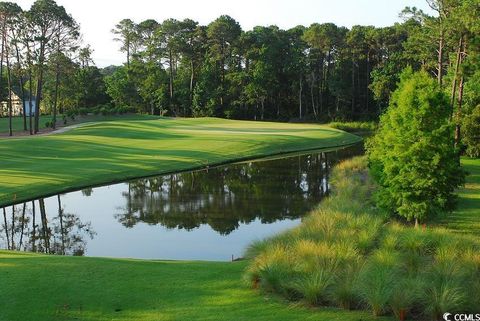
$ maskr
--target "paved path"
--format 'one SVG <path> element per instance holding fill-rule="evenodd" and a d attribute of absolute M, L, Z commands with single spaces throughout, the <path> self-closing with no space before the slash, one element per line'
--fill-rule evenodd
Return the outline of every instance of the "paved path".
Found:
<path fill-rule="evenodd" d="M 77 128 L 85 126 L 90 124 L 93 122 L 84 122 L 86 123 L 81 123 L 73 125 L 67 126 L 57 129 L 56 130 L 44 133 L 41 135 L 45 135 L 58 134 L 63 133 L 71 130 Z"/>
<path fill-rule="evenodd" d="M 0 136 L 0 140 L 3 139 L 16 139 L 21 138 L 32 137 L 45 136 L 55 134 L 59 134 L 67 132 L 73 129 L 81 127 L 92 124 L 93 122 L 89 121 L 91 122 L 88 122 L 80 123 L 68 126 L 62 127 L 53 131 L 51 130 L 40 132 L 34 135 L 29 135 L 26 133 L 21 134 L 23 135 L 5 136 Z"/>

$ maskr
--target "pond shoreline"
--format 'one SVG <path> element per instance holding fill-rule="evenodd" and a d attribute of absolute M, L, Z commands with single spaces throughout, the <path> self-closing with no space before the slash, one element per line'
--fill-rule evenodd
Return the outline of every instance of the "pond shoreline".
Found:
<path fill-rule="evenodd" d="M 358 143 L 320 148 L 308 149 L 268 154 L 257 156 L 233 159 L 223 162 L 213 163 L 192 168 L 166 172 L 157 172 L 142 176 L 135 176 L 116 179 L 97 184 L 89 185 L 81 185 L 77 187 L 72 187 L 58 191 L 37 195 L 24 200 L 0 203 L 0 208 L 15 205 L 17 205 L 34 200 L 51 197 L 56 195 L 74 192 L 89 188 L 95 188 L 132 181 L 132 180 L 143 179 L 159 176 L 193 172 L 216 168 L 227 165 L 231 165 L 239 163 L 272 160 L 285 157 L 301 156 L 302 155 L 319 152 L 330 152 L 355 146 L 363 142 L 356 142 Z"/>
<path fill-rule="evenodd" d="M 266 159 L 281 156 L 289 156 L 297 154 L 319 151 L 330 151 L 352 146 L 362 142 L 363 138 L 335 129 L 330 130 L 343 133 L 345 136 L 340 144 L 335 141 L 331 142 L 331 140 L 325 141 L 320 138 L 318 143 L 315 147 L 299 148 L 283 144 L 284 146 L 275 147 L 275 142 L 272 142 L 272 146 L 268 146 L 269 149 L 275 148 L 273 152 L 267 151 L 260 153 L 243 157 L 234 157 L 228 158 L 228 155 L 222 155 L 223 160 L 209 162 L 201 159 L 197 160 L 192 164 L 183 168 L 179 165 L 177 169 L 158 170 L 148 171 L 142 170 L 142 174 L 136 173 L 129 175 L 129 172 L 120 172 L 114 173 L 114 178 L 111 178 L 113 174 L 109 173 L 103 180 L 99 174 L 93 183 L 80 182 L 76 184 L 72 184 L 64 188 L 52 188 L 47 192 L 38 192 L 38 187 L 34 190 L 22 187 L 21 191 L 24 196 L 14 194 L 11 200 L 0 199 L 0 207 L 5 207 L 22 203 L 35 199 L 49 197 L 58 194 L 66 193 L 92 187 L 98 187 L 138 179 L 161 175 L 166 175 L 194 171 L 226 165 L 241 162 Z M 90 127 L 94 123 L 89 123 L 90 126 L 77 128 L 81 130 Z M 325 130 L 325 127 L 318 126 L 318 130 Z M 277 123 L 263 123 L 266 124 L 279 124 Z M 51 137 L 44 137 L 46 140 Z M 211 121 L 216 119 L 206 119 Z"/>

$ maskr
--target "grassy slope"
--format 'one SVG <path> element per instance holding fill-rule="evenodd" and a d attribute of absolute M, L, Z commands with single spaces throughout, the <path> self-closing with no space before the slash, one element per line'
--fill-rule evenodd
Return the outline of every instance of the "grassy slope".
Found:
<path fill-rule="evenodd" d="M 108 320 L 156 320 L 270 320 L 274 321 L 315 320 L 335 321 L 374 320 L 368 313 L 344 311 L 332 309 L 311 309 L 299 306 L 294 306 L 275 298 L 262 296 L 259 292 L 253 291 L 241 281 L 246 262 L 227 263 L 205 262 L 172 262 L 69 257 L 42 256 L 40 255 L 0 252 L 0 321 Z"/>
<path fill-rule="evenodd" d="M 459 191 L 459 203 L 457 209 L 451 214 L 440 220 L 440 223 L 451 229 L 461 232 L 473 233 L 480 236 L 480 159 L 462 158 L 462 165 L 469 174 L 466 179 L 465 187 Z"/>
<path fill-rule="evenodd" d="M 361 138 L 341 131 L 318 125 L 237 121 L 209 118 L 196 119 L 163 119 L 116 121 L 94 123 L 56 135 L 0 140 L 0 206 L 32 198 L 85 187 L 90 185 L 107 183 L 137 177 L 190 169 L 237 160 L 295 151 L 344 145 L 358 142 Z"/>

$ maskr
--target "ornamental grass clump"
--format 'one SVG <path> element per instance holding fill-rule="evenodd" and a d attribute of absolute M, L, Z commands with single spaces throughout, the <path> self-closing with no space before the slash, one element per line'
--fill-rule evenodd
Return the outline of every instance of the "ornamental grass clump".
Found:
<path fill-rule="evenodd" d="M 360 280 L 357 286 L 358 287 L 358 291 L 364 303 L 372 312 L 374 316 L 379 316 L 387 312 L 389 302 L 393 293 L 392 285 L 395 278 L 391 266 L 379 264 L 378 262 L 367 264 L 361 272 L 359 278 Z"/>
<path fill-rule="evenodd" d="M 412 319 L 425 320 L 438 318 L 442 313 L 467 312 L 474 313 L 480 304 L 480 241 L 476 237 L 457 234 L 441 228 L 414 228 L 387 218 L 382 210 L 375 207 L 370 198 L 375 187 L 367 173 L 365 157 L 359 157 L 341 164 L 333 170 L 332 177 L 339 184 L 333 186 L 331 196 L 309 215 L 295 228 L 268 239 L 253 243 L 247 250 L 246 255 L 251 260 L 245 275 L 250 284 L 264 291 L 277 293 L 290 300 L 303 302 L 309 306 L 328 306 L 346 309 L 365 309 L 376 315 L 394 315 L 398 320 Z"/>

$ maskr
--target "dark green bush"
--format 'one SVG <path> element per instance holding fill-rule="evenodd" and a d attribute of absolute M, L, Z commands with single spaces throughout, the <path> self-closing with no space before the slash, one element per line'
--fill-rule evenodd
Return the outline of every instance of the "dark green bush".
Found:
<path fill-rule="evenodd" d="M 78 115 L 85 116 L 89 113 L 89 109 L 87 108 L 79 108 L 77 112 L 78 112 Z"/>

